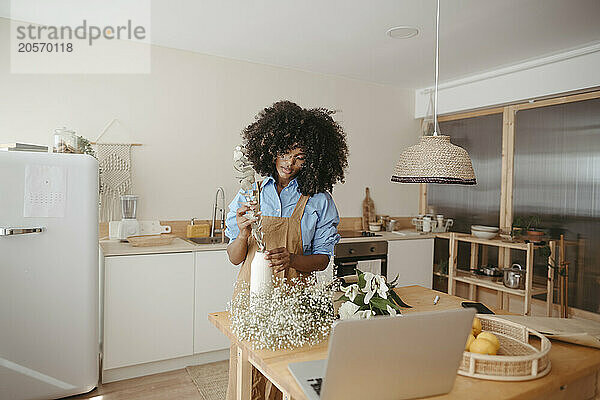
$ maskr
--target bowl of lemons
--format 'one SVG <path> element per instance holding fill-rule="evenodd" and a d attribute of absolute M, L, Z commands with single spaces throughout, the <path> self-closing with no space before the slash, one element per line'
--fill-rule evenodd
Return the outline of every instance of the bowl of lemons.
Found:
<path fill-rule="evenodd" d="M 551 365 L 548 355 L 551 345 L 550 341 L 543 335 L 524 326 L 495 316 L 479 314 L 473 319 L 471 331 L 466 340 L 462 361 L 458 371 L 460 375 L 468 376 L 474 378 L 505 381 L 515 381 L 535 379 L 544 376 L 550 372 Z M 538 338 L 530 342 L 531 336 Z"/>

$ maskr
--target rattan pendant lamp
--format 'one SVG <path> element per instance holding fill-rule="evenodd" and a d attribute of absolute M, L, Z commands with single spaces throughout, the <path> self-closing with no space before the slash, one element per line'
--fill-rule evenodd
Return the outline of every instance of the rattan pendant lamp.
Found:
<path fill-rule="evenodd" d="M 391 181 L 398 183 L 427 183 L 476 185 L 476 180 L 471 160 L 466 150 L 461 147 L 451 144 L 449 136 L 438 134 L 439 128 L 437 121 L 439 58 L 439 0 L 437 0 L 436 31 L 435 82 L 434 101 L 434 133 L 430 136 L 421 136 L 419 143 L 404 150 L 400 156 L 399 160 L 394 169 Z"/>

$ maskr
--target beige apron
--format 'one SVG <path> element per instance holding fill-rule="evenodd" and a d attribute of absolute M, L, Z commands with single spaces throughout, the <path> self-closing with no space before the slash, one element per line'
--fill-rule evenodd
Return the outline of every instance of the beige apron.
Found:
<path fill-rule="evenodd" d="M 291 217 L 283 217 L 263 216 L 262 221 L 264 238 L 268 250 L 285 246 L 291 254 L 303 255 L 303 245 L 301 233 L 301 219 L 309 197 L 304 195 L 299 198 Z M 271 400 L 282 399 L 282 393 L 273 386 L 258 370 L 252 367 L 252 400 L 266 399 Z M 230 349 L 229 380 L 227 395 L 227 400 L 234 400 L 237 375 L 237 346 L 232 345 Z M 249 285 L 250 279 L 251 263 L 258 247 L 251 235 L 248 241 L 248 247 L 247 256 L 240 270 L 237 281 L 246 281 Z M 277 277 L 293 278 L 304 274 L 292 268 L 276 274 Z"/>

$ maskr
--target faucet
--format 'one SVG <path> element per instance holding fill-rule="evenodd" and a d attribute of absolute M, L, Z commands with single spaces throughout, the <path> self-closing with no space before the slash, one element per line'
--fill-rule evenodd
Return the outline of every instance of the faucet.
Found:
<path fill-rule="evenodd" d="M 212 216 L 211 228 L 211 232 L 210 236 L 214 237 L 218 230 L 215 228 L 217 215 L 217 209 L 219 210 L 221 222 L 221 226 L 219 232 L 221 233 L 222 241 L 224 243 L 224 237 L 225 215 L 225 195 L 223 187 L 218 187 L 215 195 L 215 199 Z M 221 208 L 218 208 L 218 204 L 219 192 L 221 195 Z"/>

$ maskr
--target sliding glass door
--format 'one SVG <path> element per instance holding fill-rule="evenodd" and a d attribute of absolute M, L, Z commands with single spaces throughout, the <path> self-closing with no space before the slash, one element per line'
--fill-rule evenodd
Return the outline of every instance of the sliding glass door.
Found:
<path fill-rule="evenodd" d="M 518 111 L 515 118 L 515 145 L 513 206 L 515 218 L 528 219 L 539 217 L 539 228 L 548 229 L 553 237 L 558 237 L 562 232 L 568 242 L 565 253 L 566 261 L 570 262 L 569 275 L 569 306 L 600 313 L 600 98 L 572 103 Z"/>

